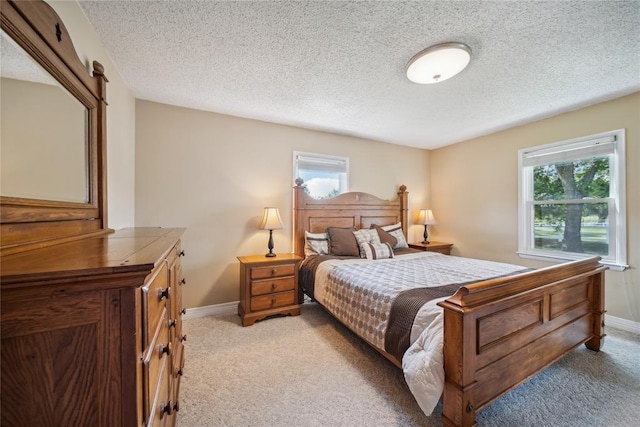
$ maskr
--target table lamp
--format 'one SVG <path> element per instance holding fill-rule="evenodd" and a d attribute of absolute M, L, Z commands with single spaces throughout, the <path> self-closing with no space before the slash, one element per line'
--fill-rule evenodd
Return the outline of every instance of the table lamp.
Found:
<path fill-rule="evenodd" d="M 274 257 L 277 255 L 273 252 L 274 244 L 272 236 L 272 231 L 275 229 L 280 229 L 284 228 L 279 213 L 278 208 L 274 207 L 265 207 L 263 217 L 261 222 L 259 228 L 269 230 L 269 237 L 268 246 L 269 252 L 264 256 L 269 257 Z"/>
<path fill-rule="evenodd" d="M 422 209 L 424 210 L 420 210 L 418 217 L 418 224 L 424 224 L 424 233 L 423 238 L 424 236 L 423 244 L 429 244 L 428 237 L 428 225 L 432 225 L 436 224 L 435 218 L 431 210 L 427 209 Z"/>

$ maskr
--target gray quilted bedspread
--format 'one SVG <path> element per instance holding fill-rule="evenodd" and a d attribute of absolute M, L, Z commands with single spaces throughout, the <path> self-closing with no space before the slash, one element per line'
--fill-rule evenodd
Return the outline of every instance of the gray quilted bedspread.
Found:
<path fill-rule="evenodd" d="M 423 287 L 436 287 L 455 284 L 465 284 L 524 271 L 522 266 L 424 252 L 417 254 L 405 255 L 391 259 L 366 262 L 340 263 L 331 269 L 324 283 L 323 305 L 335 316 L 363 338 L 381 350 L 385 350 L 385 335 L 393 302 L 399 293 L 411 289 Z"/>

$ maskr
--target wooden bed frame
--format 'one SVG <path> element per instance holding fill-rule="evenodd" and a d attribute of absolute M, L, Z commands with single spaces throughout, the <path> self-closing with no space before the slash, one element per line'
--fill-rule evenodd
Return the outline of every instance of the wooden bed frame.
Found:
<path fill-rule="evenodd" d="M 553 266 L 510 277 L 489 280 L 461 287 L 454 295 L 439 304 L 444 310 L 444 357 L 445 383 L 443 395 L 443 425 L 448 426 L 475 426 L 475 413 L 491 402 L 536 374 L 581 344 L 594 351 L 599 351 L 604 342 L 604 272 L 607 268 L 599 264 L 599 256 L 587 259 Z M 294 252 L 304 258 L 304 231 L 324 232 L 327 226 L 369 228 L 371 224 L 386 225 L 401 222 L 406 237 L 408 221 L 407 208 L 408 194 L 404 185 L 399 187 L 398 196 L 395 200 L 383 200 L 366 193 L 355 192 L 342 194 L 331 199 L 317 200 L 307 195 L 299 178 L 294 189 Z M 394 359 L 381 351 L 389 360 Z"/>

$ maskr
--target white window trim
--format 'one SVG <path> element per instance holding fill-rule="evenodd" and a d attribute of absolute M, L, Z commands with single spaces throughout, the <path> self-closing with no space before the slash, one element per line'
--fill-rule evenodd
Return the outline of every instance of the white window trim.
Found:
<path fill-rule="evenodd" d="M 535 147 L 518 150 L 518 255 L 523 258 L 554 262 L 563 262 L 582 259 L 593 255 L 536 250 L 533 245 L 532 212 L 531 206 L 533 202 L 533 168 L 524 166 L 525 154 L 534 151 L 550 151 L 555 147 L 581 143 L 598 139 L 604 139 L 614 136 L 616 143 L 615 153 L 610 169 L 611 175 L 616 177 L 612 181 L 610 192 L 613 200 L 617 200 L 617 204 L 610 202 L 610 213 L 613 208 L 615 215 L 609 215 L 610 229 L 616 234 L 610 238 L 611 246 L 609 250 L 613 256 L 609 258 L 602 257 L 601 263 L 610 267 L 611 270 L 622 271 L 628 267 L 626 249 L 626 210 L 625 129 L 616 130 Z"/>

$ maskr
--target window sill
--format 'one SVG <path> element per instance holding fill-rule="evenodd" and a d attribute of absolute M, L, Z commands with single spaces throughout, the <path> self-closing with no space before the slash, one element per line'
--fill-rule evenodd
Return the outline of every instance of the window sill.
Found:
<path fill-rule="evenodd" d="M 544 254 L 535 254 L 523 252 L 516 252 L 521 258 L 530 259 L 541 261 L 560 263 L 578 260 L 583 258 L 579 257 L 561 256 L 555 256 Z M 601 260 L 600 264 L 607 266 L 612 271 L 623 271 L 630 266 L 626 264 L 620 264 L 605 260 Z"/>

